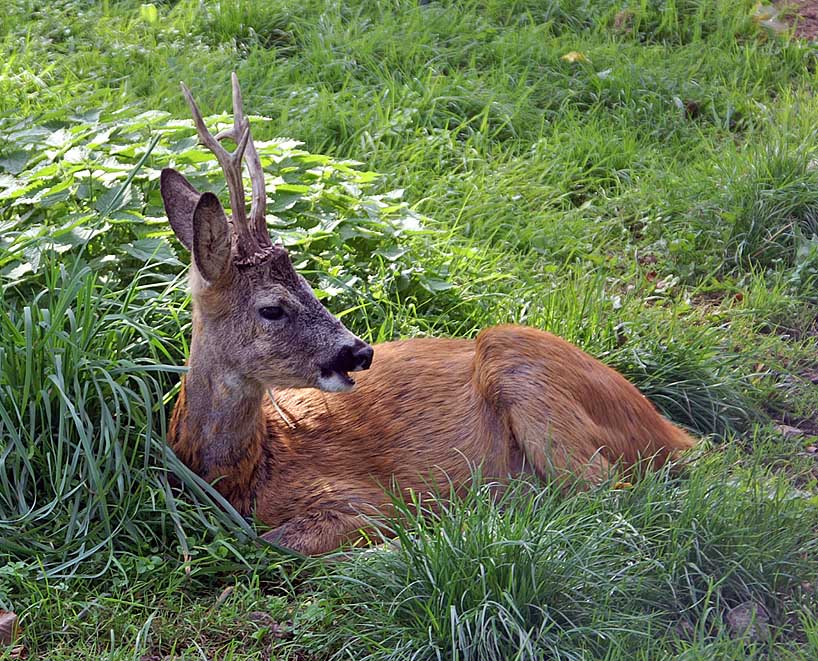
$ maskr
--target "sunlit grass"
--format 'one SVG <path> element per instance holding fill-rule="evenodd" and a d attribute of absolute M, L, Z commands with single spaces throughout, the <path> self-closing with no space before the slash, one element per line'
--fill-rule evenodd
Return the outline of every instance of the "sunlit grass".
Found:
<path fill-rule="evenodd" d="M 752 18 L 755 2 L 543 2 L 539 0 L 323 2 L 102 2 L 12 0 L 0 26 L 0 606 L 20 613 L 31 654 L 52 658 L 328 658 L 504 659 L 813 658 L 818 654 L 814 550 L 815 440 L 775 428 L 783 422 L 815 433 L 818 257 L 813 46 L 769 34 Z M 261 149 L 271 184 L 272 223 L 325 303 L 355 331 L 373 342 L 416 335 L 472 336 L 492 323 L 525 323 L 557 333 L 620 370 L 670 417 L 706 439 L 705 448 L 680 476 L 656 475 L 635 486 L 568 494 L 524 481 L 497 501 L 482 487 L 421 517 L 411 507 L 394 527 L 402 546 L 325 563 L 304 563 L 253 544 L 254 522 L 241 519 L 167 451 L 162 439 L 190 333 L 183 265 L 189 258 L 169 236 L 157 190 L 157 169 L 171 163 L 204 187 L 224 193 L 215 165 L 194 144 L 178 82 L 191 84 L 207 113 L 227 110 L 231 70 L 238 71 L 245 95 L 257 141 L 282 135 L 304 142 L 305 151 L 280 140 Z M 747 603 L 765 608 L 770 619 L 769 638 L 737 635 L 726 620 L 729 610 Z"/>
<path fill-rule="evenodd" d="M 732 474 L 724 465 L 714 465 L 678 480 L 658 473 L 632 487 L 613 482 L 593 491 L 565 498 L 557 488 L 543 490 L 541 484 L 518 483 L 499 497 L 492 485 L 476 486 L 464 496 L 441 494 L 446 500 L 408 505 L 395 501 L 399 518 L 392 522 L 393 550 L 366 551 L 316 579 L 319 592 L 331 595 L 338 623 L 315 637 L 305 636 L 311 644 L 335 650 L 335 657 L 352 659 L 453 658 L 473 659 L 620 658 L 648 648 L 659 658 L 706 638 L 733 637 L 726 614 L 749 602 L 786 626 L 787 596 L 814 577 L 815 566 L 806 557 L 814 537 L 802 524 L 814 520 L 815 508 L 787 495 L 788 487 L 762 472 Z M 734 654 L 741 650 L 746 641 L 731 645 Z"/>

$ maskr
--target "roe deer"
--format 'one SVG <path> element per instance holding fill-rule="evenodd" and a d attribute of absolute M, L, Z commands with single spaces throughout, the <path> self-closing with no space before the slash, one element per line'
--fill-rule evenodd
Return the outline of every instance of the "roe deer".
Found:
<path fill-rule="evenodd" d="M 191 251 L 192 335 L 187 372 L 173 413 L 168 441 L 181 460 L 215 486 L 241 514 L 254 515 L 273 528 L 266 538 L 307 555 L 326 552 L 355 539 L 374 511 L 384 510 L 390 485 L 427 493 L 431 485 L 466 484 L 475 465 L 481 465 L 483 474 L 500 480 L 527 470 L 544 477 L 557 471 L 593 481 L 601 479 L 612 466 L 661 465 L 695 443 L 690 436 L 661 416 L 647 399 L 620 374 L 559 337 L 528 327 L 501 326 L 483 330 L 475 340 L 415 339 L 384 343 L 372 348 L 351 333 L 325 309 L 293 266 L 284 248 L 271 242 L 266 223 L 264 174 L 243 111 L 238 79 L 233 75 L 234 127 L 215 136 L 210 134 L 188 89 L 182 86 L 202 143 L 215 153 L 225 173 L 233 216 L 228 220 L 215 194 L 197 192 L 180 173 L 168 168 L 161 173 L 161 191 L 169 221 L 178 239 Z M 252 203 L 248 220 L 242 181 L 242 160 L 245 155 L 252 184 Z M 230 137 L 238 146 L 230 153 L 218 142 Z M 361 370 L 357 386 L 348 373 Z"/>

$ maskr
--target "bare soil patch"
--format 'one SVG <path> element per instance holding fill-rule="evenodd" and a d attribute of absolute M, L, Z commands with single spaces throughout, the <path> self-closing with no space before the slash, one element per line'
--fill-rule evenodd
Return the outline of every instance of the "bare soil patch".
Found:
<path fill-rule="evenodd" d="M 818 39 L 818 0 L 789 0 L 785 2 L 777 2 L 776 5 L 782 13 L 782 17 L 795 27 L 795 33 L 797 37 L 809 40 L 814 40 Z"/>

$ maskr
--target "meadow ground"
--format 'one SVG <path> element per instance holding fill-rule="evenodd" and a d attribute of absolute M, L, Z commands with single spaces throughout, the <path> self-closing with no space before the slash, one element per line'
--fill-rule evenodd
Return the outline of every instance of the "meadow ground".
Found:
<path fill-rule="evenodd" d="M 0 658 L 97 659 L 683 659 L 818 659 L 815 540 L 818 521 L 818 190 L 816 45 L 768 31 L 753 0 L 573 1 L 564 0 L 360 1 L 117 2 L 8 0 L 0 24 L 0 606 L 19 614 L 23 635 Z M 163 438 L 190 331 L 184 272 L 188 257 L 169 233 L 158 193 L 158 170 L 173 164 L 202 187 L 224 194 L 216 164 L 196 143 L 177 81 L 189 83 L 207 114 L 229 110 L 229 73 L 240 77 L 271 188 L 272 226 L 327 304 L 357 333 L 372 342 L 414 335 L 474 336 L 485 325 L 516 321 L 554 331 L 620 370 L 669 416 L 704 439 L 682 476 L 659 473 L 630 487 L 613 481 L 595 490 L 564 495 L 546 485 L 519 482 L 498 502 L 478 482 L 470 494 L 421 517 L 411 508 L 392 524 L 402 545 L 390 551 L 356 551 L 332 562 L 302 560 L 254 543 L 255 525 L 240 518 L 165 449 Z"/>

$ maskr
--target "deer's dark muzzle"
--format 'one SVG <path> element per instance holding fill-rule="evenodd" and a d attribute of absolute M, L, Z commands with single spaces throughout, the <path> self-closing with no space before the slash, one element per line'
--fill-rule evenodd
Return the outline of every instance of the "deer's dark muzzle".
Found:
<path fill-rule="evenodd" d="M 356 338 L 354 343 L 343 347 L 333 359 L 320 367 L 320 377 L 317 382 L 317 387 L 328 392 L 342 392 L 354 388 L 355 382 L 348 373 L 368 369 L 371 364 L 374 351 L 371 346 Z"/>
<path fill-rule="evenodd" d="M 345 373 L 364 370 L 368 369 L 371 365 L 373 354 L 374 352 L 371 346 L 356 338 L 355 343 L 350 346 L 344 346 L 330 363 L 322 367 L 322 371 Z"/>

